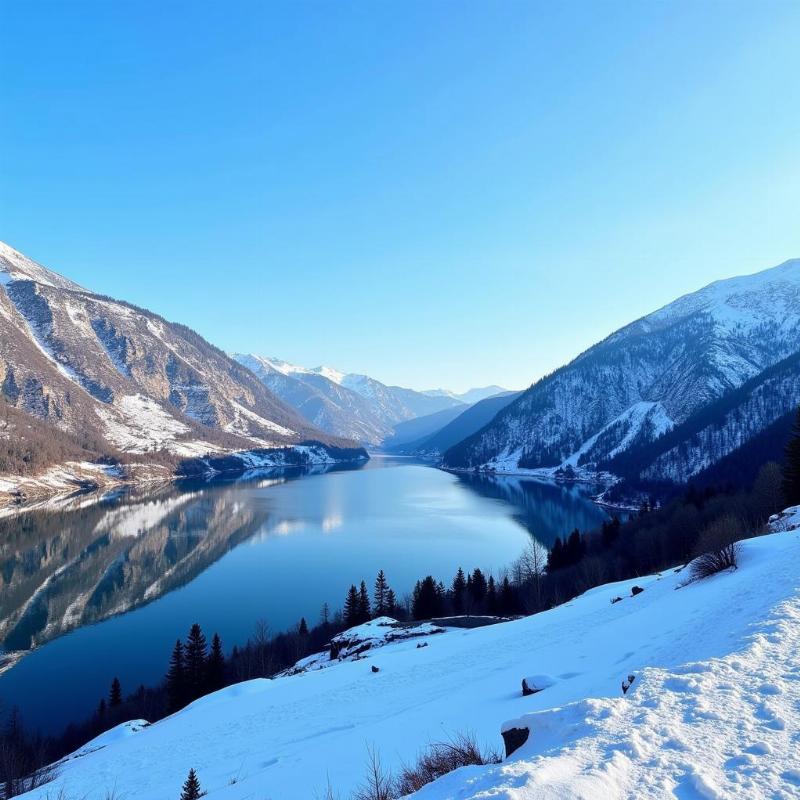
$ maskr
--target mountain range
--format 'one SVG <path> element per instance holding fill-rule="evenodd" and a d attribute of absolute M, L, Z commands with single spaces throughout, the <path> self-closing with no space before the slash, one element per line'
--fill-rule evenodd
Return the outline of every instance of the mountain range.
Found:
<path fill-rule="evenodd" d="M 159 477 L 244 467 L 326 462 L 367 457 L 362 445 L 438 459 L 444 468 L 583 479 L 622 478 L 630 484 L 683 484 L 720 463 L 735 464 L 739 448 L 776 448 L 800 399 L 800 259 L 755 274 L 719 281 L 679 299 L 613 333 L 525 391 L 514 393 L 492 385 L 459 394 L 441 389 L 417 391 L 328 367 L 305 368 L 280 359 L 241 353 L 227 355 L 190 329 L 128 303 L 96 294 L 0 242 L 0 495 L 13 496 L 25 481 L 53 466 L 50 485 L 101 483 L 99 469 L 106 477 L 158 472 Z"/>
<path fill-rule="evenodd" d="M 546 474 L 568 471 L 589 476 L 605 471 L 644 481 L 684 482 L 739 447 L 783 415 L 795 409 L 800 401 L 800 260 L 793 260 L 755 274 L 718 281 L 622 328 L 553 373 L 542 378 L 496 415 L 491 422 L 444 453 L 443 463 L 447 468 Z"/>
<path fill-rule="evenodd" d="M 375 447 L 397 438 L 396 426 L 420 419 L 421 431 L 427 427 L 422 420 L 443 412 L 442 425 L 478 401 L 507 390 L 497 386 L 474 388 L 460 394 L 441 389 L 422 391 L 387 385 L 367 375 L 343 372 L 327 366 L 307 368 L 279 359 L 254 354 L 234 353 L 232 357 L 252 371 L 273 393 L 295 409 L 307 420 L 317 427 L 332 434 L 356 440 Z M 437 429 L 438 418 L 431 421 L 430 433 Z"/>

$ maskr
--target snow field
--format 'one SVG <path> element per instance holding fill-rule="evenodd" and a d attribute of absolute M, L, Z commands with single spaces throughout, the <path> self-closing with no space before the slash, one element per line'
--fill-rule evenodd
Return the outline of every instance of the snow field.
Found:
<path fill-rule="evenodd" d="M 571 798 L 791 798 L 800 796 L 795 754 L 800 736 L 800 579 L 800 533 L 786 531 L 743 542 L 740 569 L 686 584 L 686 572 L 673 571 L 597 588 L 562 606 L 525 619 L 472 630 L 459 629 L 370 649 L 360 658 L 289 677 L 240 683 L 202 699 L 175 715 L 62 764 L 56 782 L 29 795 L 44 798 L 63 789 L 69 797 L 103 798 L 106 788 L 145 800 L 176 796 L 189 768 L 195 767 L 210 800 L 309 799 L 322 794 L 328 782 L 344 797 L 363 779 L 368 745 L 376 748 L 387 768 L 413 762 L 421 747 L 461 732 L 473 732 L 482 744 L 501 748 L 500 728 L 513 721 L 531 726 L 528 742 L 501 765 L 460 769 L 418 792 L 420 800 Z M 548 675 L 553 684 L 528 698 L 521 695 L 522 677 Z M 637 676 L 631 690 L 623 697 L 620 683 L 631 673 Z M 778 521 L 784 530 L 800 518 L 795 511 Z M 634 583 L 645 590 L 631 597 Z"/>

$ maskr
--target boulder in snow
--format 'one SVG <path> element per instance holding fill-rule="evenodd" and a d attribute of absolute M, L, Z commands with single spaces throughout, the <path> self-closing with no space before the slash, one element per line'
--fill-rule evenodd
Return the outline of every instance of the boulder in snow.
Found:
<path fill-rule="evenodd" d="M 641 587 L 637 586 L 633 586 L 631 590 L 631 596 L 635 596 L 643 592 L 645 590 Z"/>
<path fill-rule="evenodd" d="M 635 674 L 629 674 L 626 679 L 622 681 L 622 688 L 623 694 L 626 694 L 632 684 L 635 680 Z"/>
<path fill-rule="evenodd" d="M 537 693 L 548 687 L 553 685 L 555 681 L 550 675 L 535 675 L 523 678 L 522 683 L 522 696 L 528 696 Z"/>
<path fill-rule="evenodd" d="M 530 732 L 527 727 L 513 727 L 502 730 L 501 734 L 504 742 L 506 758 L 508 757 L 521 747 L 527 740 Z"/>

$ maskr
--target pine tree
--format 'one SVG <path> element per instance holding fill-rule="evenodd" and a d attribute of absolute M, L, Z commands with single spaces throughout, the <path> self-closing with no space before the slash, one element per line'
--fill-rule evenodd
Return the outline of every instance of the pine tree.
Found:
<path fill-rule="evenodd" d="M 359 596 L 355 585 L 351 585 L 346 598 L 343 615 L 345 623 L 349 628 L 359 624 L 358 616 L 359 614 Z"/>
<path fill-rule="evenodd" d="M 374 611 L 376 616 L 383 616 L 389 613 L 388 600 L 388 594 L 390 590 L 383 570 L 381 568 L 376 578 L 374 592 Z"/>
<path fill-rule="evenodd" d="M 471 588 L 473 601 L 477 604 L 482 603 L 486 595 L 487 587 L 487 583 L 485 577 L 480 569 L 476 568 L 472 574 L 472 584 Z"/>
<path fill-rule="evenodd" d="M 185 648 L 185 666 L 186 684 L 189 702 L 196 699 L 202 695 L 204 688 L 206 671 L 207 645 L 206 639 L 199 625 L 195 622 L 190 629 Z"/>
<path fill-rule="evenodd" d="M 180 796 L 180 800 L 197 800 L 205 794 L 201 790 L 200 784 L 194 769 L 192 768 L 189 772 L 188 776 L 183 786 L 182 792 Z"/>
<path fill-rule="evenodd" d="M 96 714 L 99 722 L 102 723 L 105 721 L 107 705 L 105 699 L 101 698 L 99 702 L 98 707 Z"/>
<path fill-rule="evenodd" d="M 786 446 L 783 470 L 783 490 L 786 503 L 791 506 L 800 504 L 800 407 L 798 409 L 790 439 Z"/>
<path fill-rule="evenodd" d="M 464 595 L 466 588 L 466 581 L 463 570 L 459 567 L 452 584 L 453 604 L 453 609 L 456 614 L 461 614 L 464 610 Z"/>
<path fill-rule="evenodd" d="M 109 702 L 108 704 L 110 708 L 114 708 L 122 704 L 121 684 L 118 678 L 114 676 L 111 686 L 109 696 Z"/>
<path fill-rule="evenodd" d="M 216 691 L 224 687 L 225 683 L 225 660 L 220 638 L 218 634 L 214 633 L 210 650 L 206 666 L 206 682 L 208 691 Z"/>
<path fill-rule="evenodd" d="M 321 609 L 320 616 L 320 623 L 323 627 L 329 625 L 330 621 L 330 611 L 328 603 L 324 602 Z"/>
<path fill-rule="evenodd" d="M 298 626 L 298 634 L 302 637 L 307 637 L 309 633 L 308 627 L 305 618 L 302 616 L 300 622 Z"/>
<path fill-rule="evenodd" d="M 499 598 L 499 604 L 500 610 L 503 615 L 515 614 L 517 605 L 514 591 L 507 576 L 503 580 L 501 587 Z"/>
<path fill-rule="evenodd" d="M 496 615 L 498 612 L 498 601 L 494 577 L 490 575 L 487 583 L 486 606 L 487 613 L 491 615 Z"/>
<path fill-rule="evenodd" d="M 547 571 L 551 573 L 556 570 L 561 569 L 564 565 L 564 547 L 561 538 L 557 537 L 551 549 L 548 554 L 547 565 Z"/>
<path fill-rule="evenodd" d="M 371 610 L 369 597 L 365 582 L 362 579 L 360 586 L 358 597 L 358 614 L 359 624 L 369 621 L 371 617 Z"/>
<path fill-rule="evenodd" d="M 566 544 L 565 554 L 567 565 L 574 565 L 580 562 L 583 557 L 585 550 L 585 543 L 579 531 L 576 527 L 572 532 L 569 537 Z"/>
<path fill-rule="evenodd" d="M 422 581 L 418 581 L 413 592 L 412 611 L 413 617 L 418 620 L 427 619 L 438 616 L 442 613 L 444 588 L 441 584 L 437 584 L 432 576 L 426 576 Z"/>
<path fill-rule="evenodd" d="M 390 587 L 387 591 L 386 602 L 386 614 L 390 616 L 395 616 L 397 612 L 397 603 L 395 593 Z"/>
<path fill-rule="evenodd" d="M 186 679 L 184 659 L 184 650 L 183 645 L 180 640 L 177 640 L 171 656 L 169 668 L 166 677 L 169 710 L 172 712 L 182 709 L 186 702 Z"/>

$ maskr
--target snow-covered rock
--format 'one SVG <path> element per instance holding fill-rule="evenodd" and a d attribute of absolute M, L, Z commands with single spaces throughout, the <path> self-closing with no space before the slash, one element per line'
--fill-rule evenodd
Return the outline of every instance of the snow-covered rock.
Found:
<path fill-rule="evenodd" d="M 323 795 L 328 783 L 344 796 L 363 780 L 368 746 L 379 752 L 383 765 L 392 769 L 413 761 L 424 745 L 472 730 L 481 743 L 501 748 L 501 730 L 515 727 L 529 731 L 527 741 L 502 764 L 460 769 L 420 790 L 419 800 L 569 798 L 788 798 L 798 796 L 796 752 L 800 728 L 800 581 L 800 533 L 790 529 L 743 542 L 739 569 L 685 585 L 675 571 L 596 588 L 569 603 L 532 617 L 471 630 L 450 630 L 427 638 L 428 647 L 417 648 L 418 640 L 393 641 L 331 666 L 273 680 L 257 680 L 235 685 L 201 699 L 175 715 L 61 765 L 54 783 L 29 794 L 42 799 L 61 790 L 71 797 L 102 798 L 108 789 L 147 800 L 177 795 L 190 767 L 194 767 L 210 800 L 243 800 L 254 796 L 301 800 Z M 553 684 L 529 697 L 519 695 L 520 675 L 552 675 Z M 646 588 L 636 599 L 611 604 L 612 597 L 628 597 L 634 584 Z M 637 679 L 623 697 L 620 683 L 633 673 Z M 799 517 L 796 508 L 781 519 Z"/>

